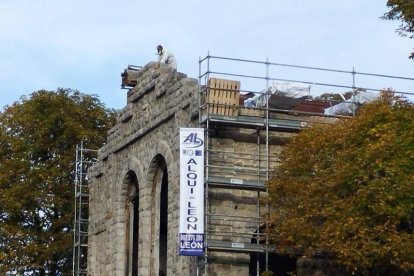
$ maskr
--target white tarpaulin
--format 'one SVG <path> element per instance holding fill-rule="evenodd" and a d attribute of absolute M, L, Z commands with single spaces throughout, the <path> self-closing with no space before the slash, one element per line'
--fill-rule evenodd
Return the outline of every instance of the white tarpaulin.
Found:
<path fill-rule="evenodd" d="M 287 82 L 274 81 L 269 88 L 270 92 L 273 94 L 279 94 L 287 97 L 296 98 L 301 98 L 305 97 L 310 96 L 310 91 L 311 87 L 310 85 L 306 85 L 301 83 Z"/>
<path fill-rule="evenodd" d="M 293 106 L 298 103 L 298 99 L 302 99 L 310 96 L 310 90 L 311 86 L 299 83 L 274 81 L 271 84 L 269 88 L 264 90 L 260 93 L 256 93 L 252 98 L 249 98 L 244 101 L 244 106 L 249 107 L 266 107 L 266 95 L 270 102 L 272 97 L 274 98 L 272 102 L 275 106 L 272 108 L 284 108 L 286 105 L 286 109 L 290 109 Z"/>
<path fill-rule="evenodd" d="M 364 91 L 357 91 L 353 97 L 345 102 L 340 103 L 325 109 L 324 114 L 327 115 L 343 115 L 354 114 L 355 111 L 358 106 L 368 102 L 370 102 L 378 98 L 378 94 L 372 92 Z"/>
<path fill-rule="evenodd" d="M 198 256 L 203 255 L 204 251 L 204 128 L 180 128 L 180 209 L 179 232 L 180 245 L 179 254 L 186 256 Z"/>

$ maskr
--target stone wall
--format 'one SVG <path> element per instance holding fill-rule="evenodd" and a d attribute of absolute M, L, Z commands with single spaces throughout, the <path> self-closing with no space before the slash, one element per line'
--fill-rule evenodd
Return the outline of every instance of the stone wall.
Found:
<path fill-rule="evenodd" d="M 162 187 L 168 184 L 167 221 L 168 226 L 166 237 L 167 254 L 166 275 L 203 275 L 205 270 L 209 275 L 249 275 L 250 254 L 246 252 L 207 251 L 208 265 L 204 266 L 203 259 L 178 256 L 179 180 L 179 127 L 199 127 L 199 88 L 195 79 L 187 78 L 186 75 L 156 63 L 148 63 L 137 75 L 137 85 L 127 93 L 127 106 L 120 111 L 116 124 L 108 133 L 107 144 L 98 151 L 98 162 L 89 170 L 90 182 L 88 253 L 88 275 L 130 275 L 128 266 L 127 253 L 130 235 L 128 228 L 130 212 L 130 199 L 128 193 L 132 176 L 137 184 L 139 201 L 138 240 L 138 275 L 159 275 L 160 266 L 159 253 L 163 246 L 160 232 Z M 211 128 L 208 134 L 210 175 L 238 180 L 255 181 L 263 181 L 269 176 L 266 171 L 278 166 L 277 154 L 294 133 L 279 131 L 266 132 L 265 130 L 221 126 Z M 221 243 L 250 244 L 255 233 L 264 223 L 258 217 L 263 217 L 267 209 L 261 205 L 259 199 L 265 193 L 252 189 L 233 189 L 226 187 L 209 187 L 207 194 L 209 198 L 206 211 L 210 214 L 208 223 L 209 239 Z M 315 120 L 297 117 L 296 120 L 310 123 Z M 283 120 L 291 117 L 282 114 Z M 244 220 L 235 217 L 249 218 Z"/>
<path fill-rule="evenodd" d="M 159 211 L 155 210 L 159 204 L 160 182 L 157 172 L 164 165 L 168 174 L 168 275 L 193 275 L 194 267 L 191 258 L 181 258 L 177 255 L 179 176 L 178 163 L 179 127 L 191 127 L 198 126 L 198 92 L 197 81 L 166 67 L 158 68 L 158 63 L 149 63 L 138 73 L 138 85 L 128 92 L 128 104 L 119 114 L 117 123 L 108 133 L 107 144 L 98 151 L 98 162 L 90 169 L 90 190 L 88 275 L 125 275 L 126 267 L 126 228 L 127 176 L 129 172 L 134 172 L 137 177 L 139 196 L 139 265 L 139 275 L 158 275 L 157 245 L 159 228 Z"/>
<path fill-rule="evenodd" d="M 229 252 L 217 250 L 207 252 L 208 264 L 207 275 L 227 275 L 232 276 L 249 275 L 250 253 L 246 252 L 236 253 L 230 253 L 233 249 L 230 245 L 235 244 L 245 248 L 251 243 L 255 232 L 264 225 L 263 218 L 268 210 L 261 200 L 265 193 L 254 189 L 239 189 L 213 186 L 208 189 L 209 202 L 206 211 L 210 215 L 208 225 L 210 233 L 208 243 L 213 241 L 217 244 L 227 243 Z M 220 177 L 241 181 L 264 182 L 269 177 L 266 172 L 269 169 L 274 168 L 279 164 L 277 156 L 288 139 L 295 134 L 282 132 L 272 132 L 268 134 L 269 139 L 268 150 L 266 144 L 266 134 L 264 130 L 259 131 L 255 129 L 220 127 L 216 126 L 209 137 L 209 176 Z M 267 162 L 269 157 L 269 168 Z"/>

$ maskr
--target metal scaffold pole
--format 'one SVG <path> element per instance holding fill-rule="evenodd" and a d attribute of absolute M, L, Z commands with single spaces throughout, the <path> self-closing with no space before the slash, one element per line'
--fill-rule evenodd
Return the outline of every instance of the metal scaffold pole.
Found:
<path fill-rule="evenodd" d="M 199 57 L 199 74 L 198 78 L 199 92 L 199 126 L 205 129 L 205 157 L 204 201 L 205 213 L 204 268 L 199 257 L 197 264 L 197 275 L 213 275 L 218 271 L 231 270 L 233 265 L 251 275 L 259 275 L 263 273 L 294 273 L 297 268 L 296 263 L 299 253 L 283 254 L 272 240 L 270 219 L 271 211 L 271 203 L 266 199 L 269 194 L 269 183 L 275 175 L 280 164 L 280 154 L 284 146 L 294 137 L 311 123 L 332 124 L 342 118 L 348 118 L 355 114 L 355 109 L 332 113 L 326 111 L 333 106 L 351 102 L 347 93 L 352 92 L 354 102 L 357 92 L 366 91 L 376 95 L 383 90 L 371 87 L 368 77 L 402 80 L 414 80 L 411 78 L 356 72 L 354 68 L 350 71 L 270 62 L 268 58 L 264 61 L 258 61 L 216 56 L 208 54 L 203 58 Z M 309 81 L 302 77 L 314 71 L 320 81 Z M 322 93 L 338 96 L 346 93 L 348 99 L 324 98 Z M 394 92 L 400 95 L 413 97 L 414 93 L 400 90 Z M 342 78 L 349 82 L 348 76 L 352 76 L 352 85 L 343 85 Z M 265 65 L 265 75 L 242 73 L 262 71 Z M 365 77 L 357 82 L 365 87 L 356 87 L 356 77 Z"/>
<path fill-rule="evenodd" d="M 82 141 L 81 144 L 76 146 L 75 160 L 74 195 L 75 199 L 74 212 L 73 241 L 73 249 L 72 276 L 80 276 L 87 275 L 87 251 L 88 247 L 87 243 L 88 237 L 89 193 L 87 174 L 87 170 L 94 160 L 89 156 L 84 155 L 90 153 L 96 154 L 97 150 L 85 149 Z"/>

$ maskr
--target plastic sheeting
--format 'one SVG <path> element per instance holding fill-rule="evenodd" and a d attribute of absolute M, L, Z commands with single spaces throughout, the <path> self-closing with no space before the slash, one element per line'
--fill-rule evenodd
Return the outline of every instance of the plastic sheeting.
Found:
<path fill-rule="evenodd" d="M 299 83 L 274 81 L 269 88 L 269 91 L 273 94 L 278 94 L 282 95 L 286 97 L 297 98 L 301 98 L 305 97 L 310 96 L 310 91 L 311 87 L 312 86 Z"/>
<path fill-rule="evenodd" d="M 273 104 L 272 108 L 277 108 L 290 109 L 301 100 L 304 98 L 309 97 L 311 85 L 306 85 L 299 83 L 274 81 L 268 89 L 263 89 L 260 93 L 256 93 L 252 98 L 249 98 L 244 101 L 244 106 L 249 107 L 257 107 L 259 108 L 266 107 L 266 95 L 269 102 Z"/>
<path fill-rule="evenodd" d="M 378 94 L 372 92 L 364 91 L 357 91 L 353 97 L 347 101 L 346 101 L 325 109 L 324 114 L 327 115 L 345 115 L 354 114 L 357 108 L 361 105 L 365 103 L 370 102 L 378 98 Z"/>

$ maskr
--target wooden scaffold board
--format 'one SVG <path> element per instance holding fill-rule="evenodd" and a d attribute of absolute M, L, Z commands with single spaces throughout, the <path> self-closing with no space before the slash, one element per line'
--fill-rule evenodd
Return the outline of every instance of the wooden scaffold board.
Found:
<path fill-rule="evenodd" d="M 216 78 L 211 78 L 209 79 L 207 95 L 208 111 L 209 114 L 216 114 L 230 116 L 238 116 L 238 110 L 240 94 L 240 81 L 229 80 Z"/>

